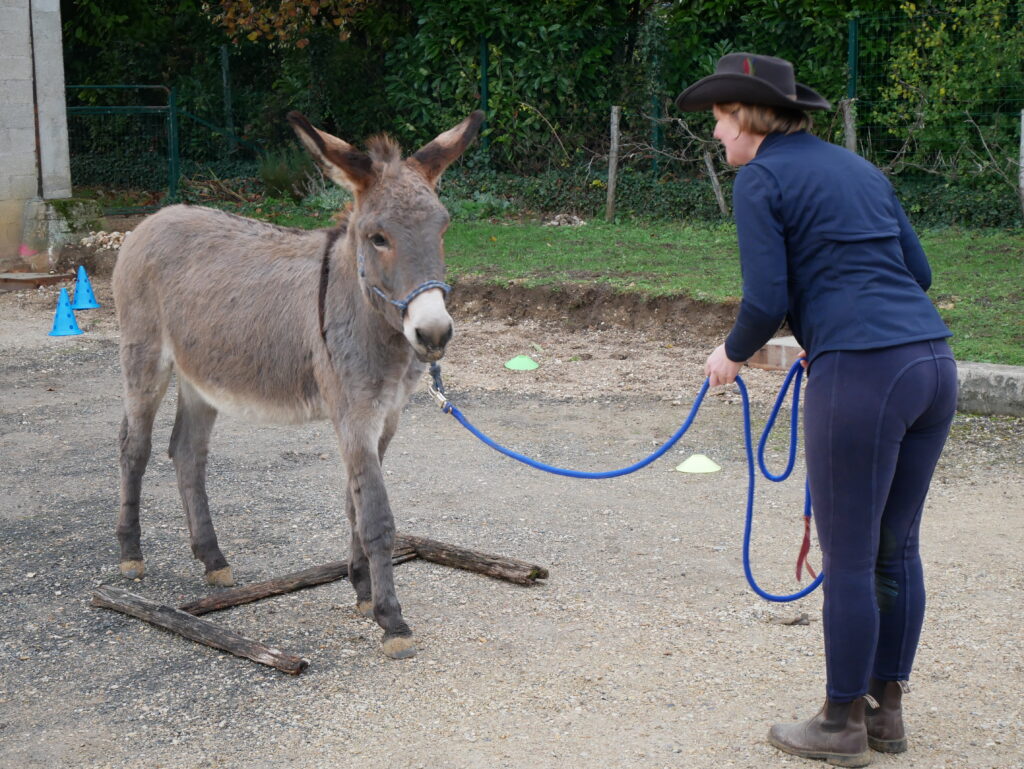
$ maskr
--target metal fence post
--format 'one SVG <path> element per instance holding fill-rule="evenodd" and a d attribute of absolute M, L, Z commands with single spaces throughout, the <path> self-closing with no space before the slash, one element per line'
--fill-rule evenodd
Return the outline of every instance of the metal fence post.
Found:
<path fill-rule="evenodd" d="M 857 18 L 851 18 L 848 22 L 848 58 L 847 65 L 848 69 L 847 98 L 852 99 L 856 98 L 857 94 L 858 60 L 859 38 L 859 27 Z"/>
<path fill-rule="evenodd" d="M 656 179 L 659 177 L 659 156 L 663 149 L 664 143 L 663 139 L 664 135 L 663 126 L 661 122 L 662 115 L 661 110 L 661 100 L 656 94 L 652 98 L 653 113 L 652 126 L 652 142 L 654 149 L 652 160 L 652 168 L 653 174 Z"/>
<path fill-rule="evenodd" d="M 481 127 L 481 132 L 487 128 L 487 121 L 486 117 L 489 113 L 489 105 L 488 82 L 489 59 L 488 44 L 486 37 L 482 34 L 479 39 L 480 83 L 480 109 L 484 111 L 485 115 L 485 119 Z M 481 143 L 485 153 L 489 155 L 489 147 L 490 143 L 488 134 L 481 137 Z"/>
<path fill-rule="evenodd" d="M 180 156 L 178 119 L 176 103 L 176 88 L 170 87 L 168 97 L 167 127 L 168 131 L 168 201 L 176 201 L 178 196 L 178 185 L 180 173 Z"/>
<path fill-rule="evenodd" d="M 1017 190 L 1022 209 L 1024 212 L 1024 108 L 1020 113 L 1020 129 L 1021 127 L 1018 161 L 1018 186 Z"/>
<path fill-rule="evenodd" d="M 221 45 L 220 50 L 220 55 L 223 97 L 224 105 L 224 125 L 226 130 L 230 133 L 234 133 L 232 101 L 230 78 L 230 70 L 229 57 L 227 45 Z M 236 150 L 238 145 L 232 145 L 230 152 Z"/>

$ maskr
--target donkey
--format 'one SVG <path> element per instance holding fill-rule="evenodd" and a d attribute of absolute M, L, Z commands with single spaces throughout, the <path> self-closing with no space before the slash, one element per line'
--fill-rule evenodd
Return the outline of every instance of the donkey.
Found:
<path fill-rule="evenodd" d="M 298 423 L 327 418 L 333 423 L 347 475 L 346 510 L 351 526 L 349 572 L 359 611 L 383 627 L 382 651 L 391 658 L 414 656 L 415 644 L 396 597 L 391 559 L 395 528 L 380 465 L 398 424 L 400 413 L 428 363 L 441 359 L 454 331 L 445 303 L 443 235 L 450 220 L 434 189 L 438 178 L 477 135 L 484 113 L 477 111 L 403 161 L 398 145 L 385 135 L 368 140 L 366 152 L 315 128 L 297 111 L 287 115 L 292 128 L 328 178 L 352 191 L 355 200 L 346 221 L 333 228 L 308 231 L 286 228 L 206 208 L 174 205 L 147 218 L 125 240 L 112 278 L 121 333 L 120 354 L 123 374 L 124 414 L 120 432 L 120 511 L 117 526 L 121 574 L 132 579 L 144 575 L 139 509 L 142 478 L 150 455 L 152 424 L 174 368 L 178 381 L 177 411 L 169 445 L 195 557 L 204 564 L 208 583 L 217 587 L 234 585 L 232 571 L 218 545 L 209 510 L 205 484 L 208 444 L 217 413 L 224 412 L 257 422 Z"/>

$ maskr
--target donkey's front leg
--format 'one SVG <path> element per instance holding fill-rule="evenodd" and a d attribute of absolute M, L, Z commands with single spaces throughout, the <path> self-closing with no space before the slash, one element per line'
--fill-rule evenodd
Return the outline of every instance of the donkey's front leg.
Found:
<path fill-rule="evenodd" d="M 356 593 L 356 608 L 359 613 L 368 618 L 373 618 L 372 586 L 370 576 L 369 561 L 364 551 L 359 533 L 355 506 L 350 489 L 346 487 L 346 511 L 350 526 L 351 538 L 349 560 L 349 579 Z"/>
<path fill-rule="evenodd" d="M 350 524 L 351 538 L 349 565 L 349 578 L 355 590 L 357 599 L 356 608 L 359 613 L 368 618 L 374 618 L 369 561 L 364 551 L 358 529 L 355 507 L 350 489 L 346 488 L 346 512 Z M 398 425 L 400 411 L 396 410 L 386 418 L 382 435 L 378 441 L 378 462 L 383 465 L 384 456 Z"/>
<path fill-rule="evenodd" d="M 358 536 L 369 565 L 374 620 L 383 628 L 382 649 L 387 656 L 398 659 L 414 656 L 415 652 L 412 632 L 404 620 L 394 587 L 392 556 L 395 533 L 394 519 L 388 502 L 376 450 L 358 450 L 345 457 L 348 473 L 348 490 L 354 504 Z"/>

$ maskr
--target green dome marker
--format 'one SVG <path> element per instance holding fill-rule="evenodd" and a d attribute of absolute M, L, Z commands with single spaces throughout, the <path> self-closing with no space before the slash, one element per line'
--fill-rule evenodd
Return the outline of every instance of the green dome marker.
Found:
<path fill-rule="evenodd" d="M 529 371 L 537 369 L 539 365 L 535 360 L 525 355 L 520 355 L 511 359 L 504 364 L 506 368 L 516 371 Z"/>
<path fill-rule="evenodd" d="M 694 454 L 676 467 L 676 471 L 688 473 L 707 473 L 719 471 L 721 467 L 706 456 L 702 454 Z"/>

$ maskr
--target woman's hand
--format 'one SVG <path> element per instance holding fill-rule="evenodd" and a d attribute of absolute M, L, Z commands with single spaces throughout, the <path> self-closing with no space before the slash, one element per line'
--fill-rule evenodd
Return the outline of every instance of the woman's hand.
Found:
<path fill-rule="evenodd" d="M 744 363 L 730 360 L 726 354 L 724 344 L 721 344 L 713 351 L 705 363 L 704 372 L 709 381 L 709 385 L 713 387 L 733 383 Z"/>

